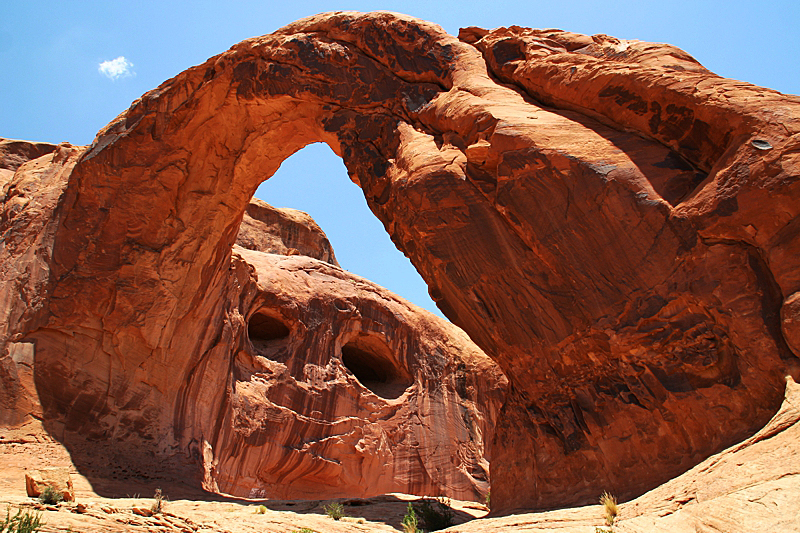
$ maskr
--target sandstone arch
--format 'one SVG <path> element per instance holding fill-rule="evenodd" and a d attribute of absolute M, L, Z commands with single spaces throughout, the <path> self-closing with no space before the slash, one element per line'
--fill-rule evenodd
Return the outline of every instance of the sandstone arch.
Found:
<path fill-rule="evenodd" d="M 241 216 L 258 183 L 269 176 L 286 157 L 309 142 L 323 141 L 339 155 L 397 246 L 413 260 L 442 310 L 492 356 L 511 379 L 511 391 L 495 433 L 492 502 L 499 511 L 593 501 L 602 488 L 624 497 L 643 492 L 763 426 L 780 403 L 784 372 L 797 366 L 798 162 L 800 101 L 796 98 L 714 76 L 683 52 L 668 46 L 529 29 L 466 30 L 459 41 L 434 25 L 394 14 L 337 13 L 305 19 L 267 36 L 246 41 L 150 91 L 102 131 L 72 169 L 55 236 L 48 308 L 34 318 L 37 366 L 81 368 L 55 390 L 45 374 L 39 376 L 46 402 L 72 429 L 185 444 L 208 432 L 210 406 L 186 405 L 202 384 L 202 369 L 219 362 L 220 339 L 231 335 L 229 297 L 239 275 L 229 257 Z M 122 377 L 138 372 L 148 375 L 150 390 L 128 390 Z M 149 414 L 145 421 L 126 422 L 123 407 L 133 403 Z M 104 364 L 81 365 L 99 352 L 110 355 Z M 173 441 L 157 437 L 178 421 Z M 204 322 L 207 336 L 193 336 L 197 322 Z M 186 378 L 174 389 L 165 373 Z"/>

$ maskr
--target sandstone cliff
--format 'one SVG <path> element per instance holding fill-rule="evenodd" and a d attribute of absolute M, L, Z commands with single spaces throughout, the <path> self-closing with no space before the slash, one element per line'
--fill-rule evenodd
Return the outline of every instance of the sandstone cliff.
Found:
<path fill-rule="evenodd" d="M 285 158 L 309 142 L 326 141 L 341 158 L 396 244 L 421 272 L 440 308 L 492 357 L 510 379 L 510 392 L 496 426 L 492 456 L 492 498 L 496 510 L 593 502 L 601 489 L 628 498 L 644 492 L 758 430 L 778 411 L 785 373 L 798 373 L 800 278 L 798 274 L 800 98 L 716 76 L 674 47 L 514 27 L 492 31 L 469 29 L 457 40 L 435 25 L 397 14 L 344 12 L 306 18 L 267 36 L 249 39 L 149 92 L 100 132 L 84 154 L 60 146 L 46 179 L 60 172 L 69 178 L 55 221 L 18 229 L 30 241 L 51 230 L 53 248 L 30 257 L 12 243 L 2 261 L 31 266 L 36 291 L 26 282 L 2 305 L 4 329 L 35 348 L 12 348 L 35 358 L 35 380 L 47 415 L 96 438 L 152 440 L 156 452 L 202 454 L 214 439 L 201 415 L 183 414 L 202 369 L 215 365 L 214 376 L 234 375 L 230 350 L 246 329 L 229 295 L 247 276 L 230 253 L 251 195 Z M 165 427 L 177 427 L 172 439 L 161 439 Z"/>

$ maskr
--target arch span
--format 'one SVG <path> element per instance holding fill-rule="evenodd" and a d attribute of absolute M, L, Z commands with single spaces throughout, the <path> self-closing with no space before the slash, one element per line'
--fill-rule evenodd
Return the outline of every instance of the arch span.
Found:
<path fill-rule="evenodd" d="M 459 41 L 432 24 L 390 13 L 335 13 L 301 20 L 270 35 L 248 40 L 149 91 L 101 132 L 71 173 L 56 237 L 47 335 L 40 333 L 37 365 L 80 368 L 49 394 L 51 409 L 64 413 L 73 431 L 91 423 L 100 435 L 131 433 L 201 454 L 225 399 L 218 393 L 201 405 L 188 405 L 197 390 L 224 391 L 224 383 L 205 380 L 212 365 L 224 365 L 225 342 L 236 343 L 229 319 L 237 274 L 230 252 L 248 199 L 285 158 L 309 142 L 326 142 L 340 156 L 394 242 L 415 263 L 441 309 L 499 363 L 512 381 L 512 392 L 497 423 L 493 452 L 493 510 L 593 502 L 602 487 L 624 498 L 645 491 L 762 426 L 781 403 L 781 373 L 796 360 L 797 327 L 779 321 L 781 308 L 798 289 L 794 236 L 798 210 L 795 159 L 800 103 L 795 99 L 718 78 L 670 47 L 525 29 L 467 30 Z M 125 405 L 148 410 L 148 419 L 131 428 L 125 424 Z M 151 389 L 128 390 L 125 375 L 146 373 Z M 775 217 L 764 217 L 760 200 L 772 198 Z M 165 429 L 175 427 L 174 440 L 159 440 Z M 105 364 L 88 364 L 98 353 L 108 354 Z"/>

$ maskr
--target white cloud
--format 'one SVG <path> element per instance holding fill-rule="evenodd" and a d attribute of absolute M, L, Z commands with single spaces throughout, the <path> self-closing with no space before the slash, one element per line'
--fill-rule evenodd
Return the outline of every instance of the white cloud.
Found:
<path fill-rule="evenodd" d="M 133 75 L 134 73 L 132 69 L 134 65 L 123 56 L 120 56 L 115 59 L 101 62 L 98 69 L 100 73 L 104 75 L 110 79 L 115 80 L 121 77 L 125 77 Z"/>

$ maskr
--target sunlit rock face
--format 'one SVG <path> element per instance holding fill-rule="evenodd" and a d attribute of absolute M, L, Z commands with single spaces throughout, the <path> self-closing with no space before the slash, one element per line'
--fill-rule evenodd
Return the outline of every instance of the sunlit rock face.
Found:
<path fill-rule="evenodd" d="M 408 303 L 375 284 L 323 262 L 299 255 L 288 257 L 234 248 L 233 262 L 251 271 L 242 302 L 247 335 L 235 352 L 231 370 L 230 395 L 220 422 L 221 429 L 210 443 L 214 454 L 206 482 L 217 491 L 241 496 L 283 498 L 324 498 L 344 495 L 369 496 L 391 492 L 422 494 L 446 494 L 456 498 L 478 500 L 488 493 L 489 470 L 486 441 L 502 401 L 505 381 L 495 365 L 457 328 Z"/>
<path fill-rule="evenodd" d="M 284 255 L 305 255 L 338 266 L 333 249 L 324 232 L 308 214 L 291 208 L 276 208 L 257 198 L 252 198 L 245 211 L 237 237 L 236 244 L 248 249 Z"/>
<path fill-rule="evenodd" d="M 602 489 L 624 498 L 642 493 L 762 427 L 779 408 L 785 373 L 797 371 L 800 278 L 798 274 L 800 99 L 715 76 L 682 51 L 670 46 L 515 27 L 492 31 L 470 28 L 457 39 L 432 24 L 396 14 L 347 12 L 308 17 L 267 36 L 246 40 L 144 95 L 102 131 L 84 154 L 62 147 L 53 160 L 66 183 L 55 217 L 42 226 L 17 224 L 17 230 L 38 240 L 41 252 L 23 259 L 35 266 L 36 291 L 24 283 L 3 302 L 6 337 L 29 347 L 14 347 L 17 360 L 35 359 L 34 378 L 47 416 L 62 421 L 65 431 L 121 442 L 149 443 L 154 454 L 187 454 L 206 465 L 205 482 L 240 492 L 232 473 L 251 460 L 217 457 L 220 419 L 239 417 L 256 385 L 247 375 L 283 365 L 298 385 L 308 381 L 291 362 L 254 354 L 258 350 L 245 331 L 289 331 L 286 342 L 298 342 L 296 324 L 266 304 L 263 314 L 251 307 L 253 268 L 231 252 L 248 202 L 259 183 L 273 174 L 283 160 L 310 142 L 324 141 L 339 155 L 392 239 L 417 267 L 442 311 L 500 365 L 511 385 L 494 431 L 492 454 L 492 505 L 496 511 L 594 502 Z M 383 375 L 392 391 L 416 387 L 413 357 L 372 333 L 356 343 L 349 334 L 333 333 L 333 352 L 315 363 L 333 383 L 342 366 L 368 383 Z M 6 200 L 5 228 L 30 208 Z M 11 243 L 2 251 L 20 266 L 24 250 Z M 390 407 L 398 399 L 382 390 L 367 392 Z M 260 470 L 259 490 L 273 483 L 266 470 Z M 398 359 L 389 367 L 377 365 L 392 352 Z"/>

